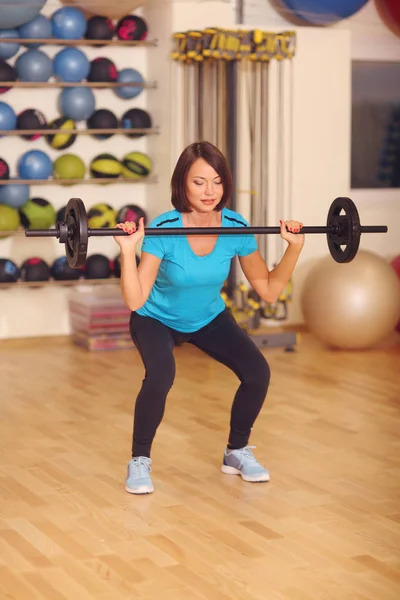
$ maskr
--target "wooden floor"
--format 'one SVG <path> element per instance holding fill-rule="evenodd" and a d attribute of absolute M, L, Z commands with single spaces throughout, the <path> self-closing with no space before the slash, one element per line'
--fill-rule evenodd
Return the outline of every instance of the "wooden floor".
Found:
<path fill-rule="evenodd" d="M 144 374 L 136 350 L 94 354 L 75 347 L 66 338 L 0 342 L 0 600 L 202 600 L 400 600 L 400 347 L 398 337 L 381 350 L 358 353 L 328 351 L 305 334 L 296 353 L 284 353 L 280 348 L 265 351 L 272 370 L 270 393 L 251 437 L 257 458 L 271 470 L 271 482 L 254 485 L 221 473 L 219 469 L 228 431 L 230 403 L 238 382 L 229 370 L 187 345 L 176 349 L 177 376 L 153 450 L 154 494 L 140 497 L 124 492 L 126 464 L 130 457 L 132 415 L 135 397 Z"/>

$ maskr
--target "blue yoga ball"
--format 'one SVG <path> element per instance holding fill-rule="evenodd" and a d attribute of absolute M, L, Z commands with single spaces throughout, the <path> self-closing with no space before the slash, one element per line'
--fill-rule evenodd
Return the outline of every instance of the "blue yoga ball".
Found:
<path fill-rule="evenodd" d="M 76 48 L 71 47 L 69 48 L 65 48 L 56 54 L 53 64 L 54 69 L 54 73 L 61 81 L 72 82 L 79 82 L 85 79 L 89 73 L 90 69 L 90 63 L 84 52 Z"/>
<path fill-rule="evenodd" d="M 46 3 L 47 0 L 0 0 L 0 29 L 8 29 L 18 27 L 32 20 L 41 10 Z"/>
<path fill-rule="evenodd" d="M 19 36 L 19 33 L 17 29 L 2 29 L 0 32 L 0 59 L 5 60 L 9 59 L 17 54 L 20 48 L 20 44 L 18 41 L 14 42 L 1 42 L 1 38 L 12 38 L 18 40 Z"/>
<path fill-rule="evenodd" d="M 17 58 L 15 65 L 18 77 L 21 81 L 34 82 L 47 82 L 53 73 L 53 65 L 52 61 L 47 54 L 40 50 L 34 49 L 27 50 Z"/>
<path fill-rule="evenodd" d="M 67 88 L 62 91 L 60 95 L 60 104 L 59 108 L 62 115 L 76 121 L 80 121 L 89 119 L 95 111 L 96 103 L 95 97 L 93 91 L 89 88 L 71 87 L 73 88 Z"/>
<path fill-rule="evenodd" d="M 310 24 L 317 25 L 329 25 L 350 17 L 360 10 L 363 6 L 367 4 L 368 0 L 280 0 L 283 7 L 289 11 L 294 16 Z"/>
<path fill-rule="evenodd" d="M 17 209 L 21 208 L 29 199 L 30 195 L 30 186 L 26 184 L 13 184 L 9 185 L 0 185 L 0 204 L 6 205 L 11 207 Z"/>
<path fill-rule="evenodd" d="M 117 81 L 119 83 L 133 83 L 131 82 L 142 84 L 144 83 L 144 79 L 140 72 L 132 68 L 126 68 L 119 71 Z M 144 89 L 142 85 L 140 86 L 129 86 L 115 87 L 114 90 L 117 96 L 123 99 L 131 99 L 137 97 Z"/>
<path fill-rule="evenodd" d="M 63 7 L 53 13 L 51 21 L 52 23 L 52 28 L 54 37 L 62 39 L 81 39 L 85 35 L 87 27 L 87 22 L 83 13 L 80 9 L 73 7 Z"/>
<path fill-rule="evenodd" d="M 16 114 L 13 109 L 10 105 L 4 102 L 0 102 L 0 130 L 12 130 L 16 129 L 17 122 L 17 118 Z"/>
<path fill-rule="evenodd" d="M 46 17 L 41 14 L 19 28 L 19 34 L 21 38 L 28 39 L 50 39 L 52 36 L 52 28 L 50 20 Z M 31 48 L 37 48 L 42 44 L 38 43 L 25 43 L 24 46 Z"/>
<path fill-rule="evenodd" d="M 23 154 L 18 161 L 18 173 L 21 179 L 41 179 L 46 180 L 51 176 L 53 169 L 53 165 L 49 156 L 44 152 L 40 150 L 32 150 Z"/>

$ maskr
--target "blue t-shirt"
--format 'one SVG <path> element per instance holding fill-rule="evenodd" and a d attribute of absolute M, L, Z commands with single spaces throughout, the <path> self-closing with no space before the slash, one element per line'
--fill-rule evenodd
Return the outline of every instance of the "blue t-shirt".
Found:
<path fill-rule="evenodd" d="M 145 236 L 142 246 L 142 251 L 155 255 L 161 259 L 158 275 L 147 300 L 143 306 L 135 312 L 141 315 L 157 319 L 169 327 L 181 332 L 193 332 L 206 325 L 225 309 L 225 303 L 221 296 L 221 290 L 228 276 L 232 259 L 235 255 L 244 256 L 254 252 L 258 246 L 254 234 L 240 235 L 219 235 L 212 252 L 204 256 L 197 256 L 192 249 L 186 236 Z M 183 227 L 182 216 L 176 209 L 161 214 L 151 222 L 150 227 L 161 229 Z M 249 223 L 237 212 L 224 207 L 221 216 L 221 227 L 248 227 Z"/>

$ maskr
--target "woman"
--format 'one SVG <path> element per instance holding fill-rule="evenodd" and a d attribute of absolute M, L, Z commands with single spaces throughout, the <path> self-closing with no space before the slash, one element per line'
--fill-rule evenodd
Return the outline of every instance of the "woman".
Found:
<path fill-rule="evenodd" d="M 124 300 L 131 310 L 130 333 L 144 365 L 145 376 L 135 404 L 132 452 L 132 458 L 129 462 L 125 490 L 134 494 L 150 493 L 154 489 L 150 475 L 152 460 L 150 456 L 152 443 L 163 417 L 167 395 L 173 384 L 175 375 L 174 346 L 187 341 L 232 370 L 241 381 L 232 403 L 228 442 L 223 454 L 222 473 L 238 474 L 246 481 L 269 481 L 269 473 L 255 458 L 248 443 L 252 428 L 266 397 L 270 379 L 270 369 L 263 355 L 248 335 L 242 330 L 226 307 L 220 292 L 229 272 L 232 258 L 238 256 L 243 271 L 253 289 L 267 302 L 275 302 L 289 281 L 304 243 L 304 235 L 297 235 L 303 224 L 296 221 L 281 222 L 281 237 L 289 243 L 280 263 L 270 273 L 258 249 L 255 235 L 234 235 L 144 236 L 144 224 L 141 218 L 138 225 L 128 222 L 117 225 L 130 236 L 118 236 L 114 238 L 121 248 L 121 288 Z M 241 215 L 227 207 L 232 191 L 232 180 L 228 164 L 219 150 L 208 142 L 193 143 L 183 151 L 176 165 L 171 182 L 173 209 L 155 218 L 149 227 L 164 229 L 180 227 L 248 227 L 248 223 Z M 136 246 L 143 239 L 140 264 L 136 267 Z"/>

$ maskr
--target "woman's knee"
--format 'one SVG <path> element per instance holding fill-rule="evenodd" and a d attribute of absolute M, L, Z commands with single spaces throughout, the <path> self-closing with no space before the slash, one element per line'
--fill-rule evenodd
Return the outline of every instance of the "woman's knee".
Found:
<path fill-rule="evenodd" d="M 269 386 L 271 375 L 271 373 L 269 365 L 263 354 L 258 349 L 253 354 L 247 365 L 245 370 L 242 375 L 243 382 L 249 384 L 256 386 L 266 391 Z"/>
<path fill-rule="evenodd" d="M 161 361 L 153 361 L 148 365 L 146 367 L 143 382 L 148 388 L 150 387 L 154 393 L 163 394 L 168 392 L 174 383 L 176 371 L 175 361 L 173 357 L 166 357 Z"/>

